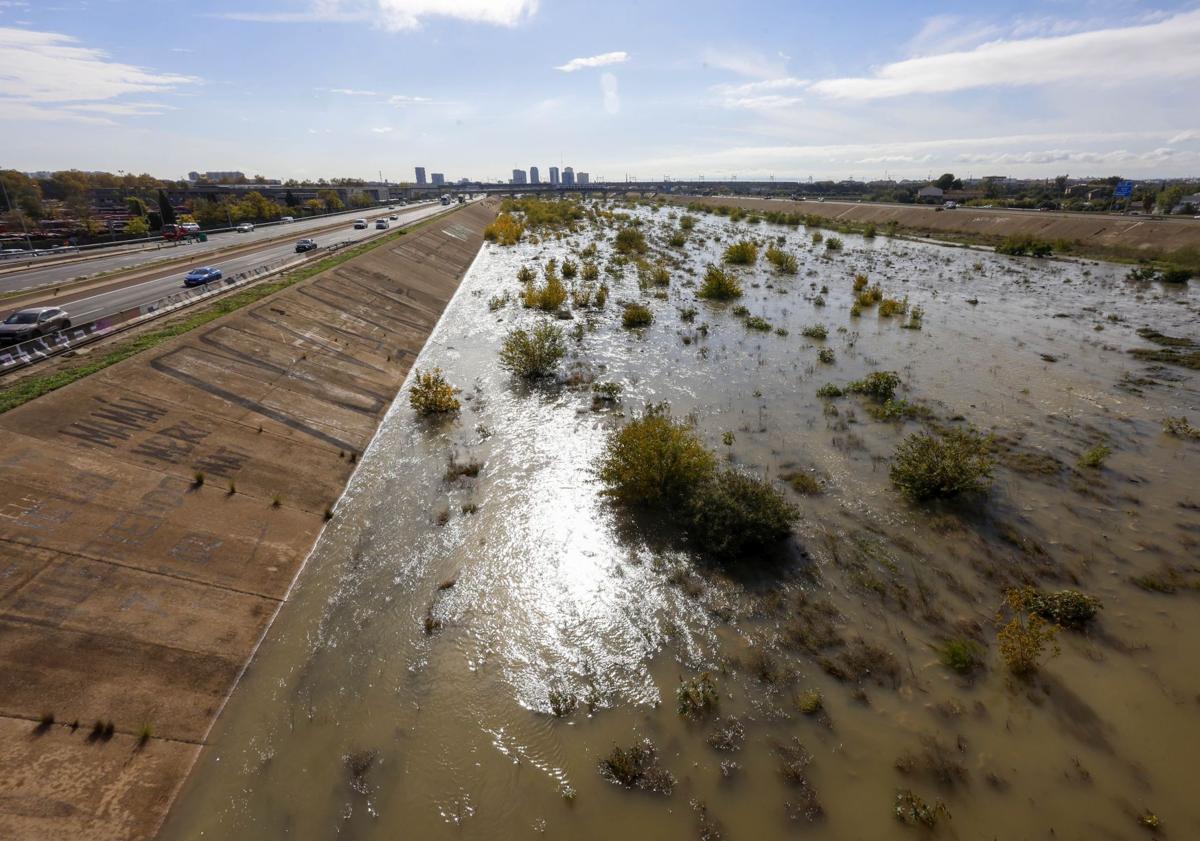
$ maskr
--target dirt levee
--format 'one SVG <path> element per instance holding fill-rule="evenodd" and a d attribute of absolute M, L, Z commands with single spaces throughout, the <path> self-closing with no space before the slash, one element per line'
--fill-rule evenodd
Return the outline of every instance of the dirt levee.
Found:
<path fill-rule="evenodd" d="M 0 837 L 18 839 L 142 839 L 153 835 L 219 709 L 274 614 L 419 351 L 480 247 L 483 227 L 496 215 L 494 203 L 481 203 L 440 218 L 375 250 L 154 349 L 0 416 L 0 551 Z"/>

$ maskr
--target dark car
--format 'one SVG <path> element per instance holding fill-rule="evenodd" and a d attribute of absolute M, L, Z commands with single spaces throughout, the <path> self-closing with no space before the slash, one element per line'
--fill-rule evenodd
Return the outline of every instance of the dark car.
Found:
<path fill-rule="evenodd" d="M 185 276 L 184 285 L 190 287 L 203 285 L 222 278 L 222 272 L 219 268 L 211 267 L 201 267 L 191 271 Z"/>
<path fill-rule="evenodd" d="M 316 249 L 319 247 L 315 239 L 309 238 L 299 240 L 296 244 L 295 249 L 296 253 L 301 253 Z"/>
<path fill-rule="evenodd" d="M 66 312 L 57 307 L 36 307 L 17 311 L 8 316 L 0 326 L 0 344 L 12 344 L 35 338 L 70 327 L 71 322 Z"/>

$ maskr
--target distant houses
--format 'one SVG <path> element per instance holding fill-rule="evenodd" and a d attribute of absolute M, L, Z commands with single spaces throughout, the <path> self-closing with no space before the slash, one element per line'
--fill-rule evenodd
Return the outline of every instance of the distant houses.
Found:
<path fill-rule="evenodd" d="M 918 190 L 917 197 L 918 201 L 934 203 L 939 203 L 943 201 L 944 193 L 943 189 L 932 185 L 928 185 Z"/>

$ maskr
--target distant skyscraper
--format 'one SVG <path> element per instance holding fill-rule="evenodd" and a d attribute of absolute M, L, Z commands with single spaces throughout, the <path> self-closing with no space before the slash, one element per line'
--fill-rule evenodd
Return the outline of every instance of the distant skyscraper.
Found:
<path fill-rule="evenodd" d="M 540 184 L 540 176 L 538 166 L 531 166 L 529 170 L 529 182 L 532 184 Z"/>
<path fill-rule="evenodd" d="M 553 185 L 557 185 L 560 183 L 559 168 L 553 166 L 549 168 L 549 183 Z"/>
<path fill-rule="evenodd" d="M 585 172 L 580 172 L 576 174 L 576 184 L 581 185 L 586 185 L 590 183 L 590 177 L 589 173 Z"/>
<path fill-rule="evenodd" d="M 417 185 L 426 185 L 426 171 L 424 167 L 416 167 L 415 169 L 416 181 Z"/>
<path fill-rule="evenodd" d="M 568 166 L 563 169 L 562 174 L 562 184 L 566 186 L 573 186 L 575 183 L 575 176 L 573 168 Z"/>
<path fill-rule="evenodd" d="M 518 184 L 522 185 L 527 183 L 526 178 L 526 172 L 521 169 L 514 169 L 512 172 L 512 177 L 511 184 Z"/>
<path fill-rule="evenodd" d="M 445 184 L 445 177 L 443 173 L 431 173 L 430 175 L 431 181 L 432 186 L 440 186 Z"/>

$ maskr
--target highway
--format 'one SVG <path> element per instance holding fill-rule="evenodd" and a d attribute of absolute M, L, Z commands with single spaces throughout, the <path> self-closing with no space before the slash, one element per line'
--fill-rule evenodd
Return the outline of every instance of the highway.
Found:
<path fill-rule="evenodd" d="M 224 243 L 197 253 L 197 260 L 187 267 L 168 269 L 127 285 L 93 294 L 83 291 L 74 296 L 67 291 L 40 304 L 60 306 L 67 311 L 73 323 L 77 325 L 130 309 L 171 294 L 183 288 L 183 277 L 191 268 L 208 265 L 220 268 L 226 277 L 287 259 L 300 257 L 295 251 L 295 241 L 304 237 L 297 235 L 262 243 L 263 247 L 252 252 L 223 259 L 218 251 L 245 243 L 246 239 L 236 240 L 226 237 Z M 380 236 L 448 209 L 436 202 L 418 207 L 371 213 L 371 218 L 399 214 L 399 221 L 392 221 L 390 230 L 377 230 L 373 221 L 366 230 L 353 229 L 353 217 L 347 218 L 343 227 L 313 237 L 321 248 L 347 241 L 354 242 Z M 294 228 L 289 225 L 289 232 L 303 234 L 298 223 Z M 322 252 L 308 252 L 318 260 Z"/>
<path fill-rule="evenodd" d="M 355 218 L 375 219 L 399 212 L 440 205 L 436 202 L 425 202 L 418 205 L 399 207 L 395 210 L 379 207 L 344 215 L 318 217 L 285 224 L 257 227 L 253 232 L 245 233 L 228 232 L 210 235 L 206 243 L 169 244 L 161 247 L 114 254 L 99 250 L 81 259 L 68 259 L 0 275 L 0 294 L 24 291 L 59 284 L 104 273 L 134 268 L 162 261 L 194 256 L 199 266 L 214 258 L 209 256 L 231 247 L 257 242 L 284 241 L 294 244 L 295 240 L 308 236 L 311 231 L 344 223 L 348 229 Z M 0 263 L 0 271 L 7 267 Z"/>

